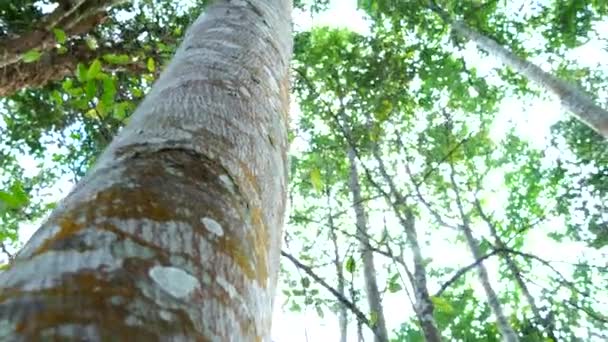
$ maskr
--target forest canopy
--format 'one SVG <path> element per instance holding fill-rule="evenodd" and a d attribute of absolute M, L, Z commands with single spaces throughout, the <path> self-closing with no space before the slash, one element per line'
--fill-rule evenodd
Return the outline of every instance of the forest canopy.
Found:
<path fill-rule="evenodd" d="M 280 269 L 274 305 L 273 338 L 277 341 L 331 340 L 350 341 L 608 341 L 608 27 L 608 2 L 599 0 L 465 0 L 398 1 L 382 0 L 300 0 L 293 3 L 293 54 L 290 67 L 289 183 L 285 190 L 289 203 L 282 239 Z M 13 259 L 39 225 L 86 174 L 125 125 L 171 61 L 189 26 L 210 6 L 207 0 L 42 0 L 0 1 L 0 244 L 4 270 L 12 267 Z"/>

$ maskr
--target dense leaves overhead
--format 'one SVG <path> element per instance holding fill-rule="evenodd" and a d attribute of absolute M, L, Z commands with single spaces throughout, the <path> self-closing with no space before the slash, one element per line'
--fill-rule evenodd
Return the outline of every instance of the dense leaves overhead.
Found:
<path fill-rule="evenodd" d="M 606 103 L 608 65 L 602 60 L 601 27 L 608 25 L 608 4 L 604 1 L 412 1 L 358 0 L 359 12 L 367 18 L 368 30 L 315 26 L 294 33 L 293 96 L 289 193 L 291 208 L 283 246 L 284 257 L 280 300 L 286 315 L 298 315 L 311 307 L 322 321 L 346 311 L 349 340 L 360 334 L 368 340 L 379 313 L 368 310 L 360 244 L 349 183 L 350 149 L 356 156 L 370 245 L 376 256 L 376 269 L 391 338 L 395 341 L 425 341 L 418 274 L 424 274 L 435 323 L 445 341 L 499 341 L 504 330 L 478 271 L 486 268 L 498 304 L 521 341 L 603 340 L 608 330 L 606 249 L 608 244 L 608 142 L 596 132 L 550 105 L 545 90 L 453 32 L 446 18 L 459 20 L 517 55 L 586 90 L 600 107 Z M 189 23 L 204 9 L 205 1 L 141 1 L 111 2 L 96 8 L 95 22 L 76 30 L 58 26 L 48 28 L 44 42 L 17 54 L 18 58 L 0 68 L 0 240 L 17 248 L 20 229 L 43 217 L 70 185 L 84 175 L 97 156 L 124 124 L 169 60 Z M 6 42 L 30 34 L 60 6 L 59 2 L 0 1 L 0 58 Z M 341 1 L 295 1 L 298 15 L 318 15 Z M 582 48 L 594 49 L 599 57 L 595 67 L 580 62 L 575 52 Z M 548 135 L 529 126 L 552 125 Z M 415 219 L 415 230 L 403 224 L 409 214 Z M 416 247 L 424 258 L 416 260 Z"/>

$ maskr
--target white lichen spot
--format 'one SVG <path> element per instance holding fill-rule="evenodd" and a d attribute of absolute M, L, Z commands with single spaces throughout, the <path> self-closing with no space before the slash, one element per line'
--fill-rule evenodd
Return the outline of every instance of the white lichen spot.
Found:
<path fill-rule="evenodd" d="M 125 320 L 126 325 L 130 326 L 134 326 L 143 325 L 143 322 L 138 318 L 134 316 L 130 315 Z"/>
<path fill-rule="evenodd" d="M 211 278 L 207 273 L 203 273 L 202 278 L 202 283 L 206 285 L 212 284 L 211 283 Z"/>
<path fill-rule="evenodd" d="M 211 232 L 219 236 L 223 236 L 224 232 L 220 224 L 216 221 L 208 217 L 205 217 L 201 219 L 201 221 L 205 226 L 206 229 Z"/>
<path fill-rule="evenodd" d="M 160 318 L 166 321 L 172 321 L 173 319 L 173 315 L 169 312 L 165 310 L 160 310 L 159 313 Z"/>
<path fill-rule="evenodd" d="M 120 296 L 112 296 L 110 299 L 110 303 L 117 306 L 125 304 L 126 302 L 125 298 Z"/>
<path fill-rule="evenodd" d="M 195 277 L 183 270 L 175 267 L 155 266 L 149 270 L 149 276 L 155 281 L 158 286 L 166 292 L 177 298 L 183 298 L 191 294 L 196 288 L 200 287 L 199 281 Z"/>
<path fill-rule="evenodd" d="M 220 180 L 229 191 L 233 193 L 235 192 L 235 186 L 233 182 L 229 176 L 227 175 L 220 175 L 219 178 Z"/>

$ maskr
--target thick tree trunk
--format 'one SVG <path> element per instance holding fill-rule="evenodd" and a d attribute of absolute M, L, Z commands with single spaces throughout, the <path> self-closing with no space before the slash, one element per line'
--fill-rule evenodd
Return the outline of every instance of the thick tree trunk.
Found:
<path fill-rule="evenodd" d="M 578 87 L 563 80 L 543 70 L 536 65 L 518 56 L 488 37 L 479 33 L 467 26 L 464 22 L 450 19 L 449 14 L 431 3 L 430 8 L 442 18 L 452 29 L 455 32 L 463 37 L 476 43 L 479 48 L 483 49 L 500 60 L 506 65 L 525 76 L 530 80 L 552 92 L 559 98 L 562 103 L 575 117 L 606 138 L 608 138 L 608 111 L 602 108 L 595 103 L 591 97 Z"/>
<path fill-rule="evenodd" d="M 2 340 L 12 341 L 55 340 L 205 340 L 254 341 L 269 338 L 272 300 L 275 287 L 280 250 L 280 237 L 285 205 L 288 93 L 288 71 L 291 48 L 290 21 L 290 0 L 224 1 L 213 4 L 191 27 L 172 62 L 135 113 L 130 123 L 110 145 L 87 176 L 66 198 L 26 245 L 9 269 L 0 275 L 0 316 L 3 323 Z"/>
<path fill-rule="evenodd" d="M 365 287 L 368 303 L 370 310 L 375 317 L 374 326 L 374 337 L 376 342 L 388 342 L 388 337 L 381 300 L 380 293 L 378 288 L 374 263 L 373 252 L 370 247 L 370 240 L 368 234 L 368 228 L 367 217 L 363 205 L 363 200 L 361 194 L 360 183 L 356 163 L 356 155 L 354 149 L 349 146 L 347 152 L 349 163 L 349 188 L 352 195 L 352 200 L 356 218 L 357 237 L 360 242 L 360 250 L 362 257 Z"/>

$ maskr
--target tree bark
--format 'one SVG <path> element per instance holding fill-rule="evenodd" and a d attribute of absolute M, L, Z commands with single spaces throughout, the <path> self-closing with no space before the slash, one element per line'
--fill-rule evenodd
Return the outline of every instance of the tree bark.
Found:
<path fill-rule="evenodd" d="M 262 0 L 232 1 L 224 0 L 215 2 L 189 29 L 173 60 L 135 113 L 131 121 L 100 157 L 96 165 L 57 208 L 21 251 L 8 270 L 0 274 L 0 317 L 3 323 L 2 340 L 19 341 L 44 340 L 198 340 L 255 341 L 269 339 L 272 300 L 276 284 L 285 201 L 289 64 L 291 49 L 290 18 L 291 0 Z"/>
<path fill-rule="evenodd" d="M 483 49 L 500 60 L 504 64 L 527 77 L 531 81 L 552 92 L 558 97 L 563 105 L 578 119 L 604 137 L 608 139 L 608 111 L 597 105 L 590 96 L 578 87 L 563 80 L 543 70 L 536 65 L 516 55 L 490 38 L 473 30 L 461 21 L 451 19 L 447 12 L 431 3 L 430 8 L 441 17 L 444 22 L 450 26 L 452 30 L 461 36 L 475 43 L 479 48 Z"/>
<path fill-rule="evenodd" d="M 377 318 L 373 321 L 374 329 L 374 340 L 377 342 L 388 342 L 388 337 L 380 295 L 377 283 L 376 274 L 374 263 L 373 252 L 370 248 L 370 240 L 368 234 L 368 224 L 361 194 L 360 183 L 356 163 L 356 153 L 350 145 L 347 150 L 347 154 L 349 162 L 349 186 L 356 218 L 356 234 L 357 238 L 360 242 L 360 250 L 362 257 L 365 287 L 368 303 L 370 310 Z"/>

